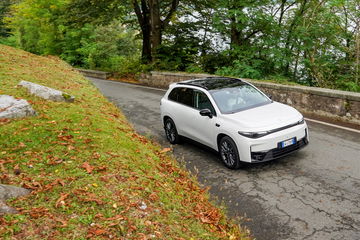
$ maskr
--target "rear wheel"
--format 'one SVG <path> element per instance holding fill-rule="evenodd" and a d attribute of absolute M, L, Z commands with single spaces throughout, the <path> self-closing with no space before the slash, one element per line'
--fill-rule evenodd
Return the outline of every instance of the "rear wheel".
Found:
<path fill-rule="evenodd" d="M 237 147 L 235 143 L 230 137 L 226 136 L 225 136 L 220 140 L 219 145 L 219 153 L 222 160 L 227 167 L 231 169 L 236 169 L 240 168 L 241 164 Z"/>
<path fill-rule="evenodd" d="M 176 144 L 180 142 L 180 136 L 178 134 L 175 124 L 172 119 L 169 118 L 165 120 L 164 129 L 165 127 L 165 133 L 168 140 L 171 144 Z"/>

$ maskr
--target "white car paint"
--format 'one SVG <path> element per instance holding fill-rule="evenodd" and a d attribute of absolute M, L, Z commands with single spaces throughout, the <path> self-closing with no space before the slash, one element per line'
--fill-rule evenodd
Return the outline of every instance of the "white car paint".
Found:
<path fill-rule="evenodd" d="M 255 139 L 246 137 L 239 134 L 238 131 L 247 132 L 256 132 L 272 130 L 293 124 L 303 119 L 302 114 L 292 107 L 284 104 L 273 101 L 272 103 L 230 114 L 222 114 L 216 103 L 209 92 L 203 88 L 191 85 L 180 85 L 175 83 L 170 85 L 168 90 L 161 100 L 161 118 L 164 124 L 164 117 L 169 117 L 174 121 L 179 135 L 190 138 L 218 151 L 218 136 L 223 134 L 231 137 L 236 144 L 238 149 L 240 160 L 244 162 L 256 162 L 251 156 L 251 151 L 256 152 L 265 152 L 277 148 L 278 143 L 294 137 L 298 140 L 305 138 L 308 142 L 309 136 L 306 121 L 302 124 L 298 125 Z M 217 115 L 211 118 L 199 115 L 199 110 L 168 99 L 169 94 L 175 87 L 186 87 L 204 92 L 207 96 L 215 109 Z M 248 83 L 259 91 L 256 87 Z M 220 125 L 218 128 L 216 124 Z"/>

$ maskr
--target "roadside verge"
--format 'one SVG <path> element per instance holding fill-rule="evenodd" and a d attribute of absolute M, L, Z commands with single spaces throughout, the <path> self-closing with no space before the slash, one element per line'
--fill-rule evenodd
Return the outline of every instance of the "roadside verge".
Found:
<path fill-rule="evenodd" d="M 195 180 L 168 155 L 171 149 L 163 149 L 158 145 L 137 134 L 114 105 L 105 99 L 93 85 L 65 63 L 54 57 L 39 57 L 23 51 L 0 45 L 0 94 L 5 94 L 28 100 L 39 115 L 18 120 L 4 119 L 0 121 L 0 183 L 22 186 L 33 191 L 30 195 L 8 202 L 8 204 L 17 209 L 20 214 L 0 216 L 0 235 L 5 239 L 43 238 L 66 239 L 106 238 L 127 239 L 248 239 L 249 232 L 241 229 L 225 217 L 224 210 L 211 203 L 206 190 L 201 188 Z M 68 92 L 75 97 L 74 103 L 51 102 L 31 95 L 24 89 L 15 87 L 21 79 Z"/>

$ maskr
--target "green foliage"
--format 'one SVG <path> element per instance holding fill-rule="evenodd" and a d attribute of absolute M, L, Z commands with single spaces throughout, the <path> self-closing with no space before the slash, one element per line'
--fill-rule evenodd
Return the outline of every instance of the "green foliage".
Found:
<path fill-rule="evenodd" d="M 187 72 L 194 73 L 201 73 L 205 72 L 203 70 L 199 65 L 195 64 L 192 64 L 188 66 L 185 71 Z"/>
<path fill-rule="evenodd" d="M 182 45 L 180 44 L 176 43 L 173 45 L 168 46 L 163 44 L 157 51 L 157 60 L 155 64 L 158 69 L 172 71 L 184 71 L 191 65 L 195 63 L 196 59 L 195 60 L 196 54 L 196 48 L 192 48 L 191 46 Z"/>
<path fill-rule="evenodd" d="M 59 55 L 61 52 L 62 34 L 61 30 L 63 22 L 61 17 L 65 5 L 67 1 L 63 0 L 45 1 L 47 0 L 24 0 L 12 6 L 13 16 L 8 19 L 16 37 L 17 37 L 18 43 L 20 47 L 34 53 L 50 55 Z"/>
<path fill-rule="evenodd" d="M 128 30 L 118 22 L 114 22 L 108 25 L 82 24 L 77 25 L 69 24 L 69 20 L 66 13 L 69 9 L 68 0 L 58 0 L 54 1 L 40 0 L 25 0 L 12 6 L 13 17 L 8 18 L 9 25 L 13 30 L 14 36 L 2 42 L 13 46 L 16 38 L 16 44 L 23 49 L 35 53 L 45 55 L 58 55 L 69 63 L 74 66 L 111 71 L 119 71 L 123 73 L 127 71 L 138 71 L 140 67 L 137 67 L 140 47 L 139 41 L 135 39 L 136 33 L 134 30 Z M 130 66 L 121 66 L 121 64 L 127 64 Z"/>
<path fill-rule="evenodd" d="M 216 75 L 231 76 L 244 78 L 259 79 L 262 77 L 261 72 L 252 66 L 244 63 L 239 60 L 235 60 L 232 65 L 232 66 L 227 67 L 223 67 L 216 71 Z"/>
<path fill-rule="evenodd" d="M 108 0 L 95 1 L 91 0 L 24 0 L 20 1 L 4 0 L 0 3 L 0 36 L 6 34 L 6 38 L 0 38 L 0 43 L 17 46 L 34 53 L 59 56 L 74 66 L 119 72 L 123 74 L 153 69 L 172 71 L 204 72 L 258 79 L 276 78 L 275 81 L 287 81 L 314 86 L 359 91 L 360 79 L 360 30 L 358 26 L 360 0 L 348 1 L 341 0 L 309 1 L 228 0 L 182 1 L 167 23 L 159 22 L 161 30 L 156 32 L 146 12 L 136 15 L 132 1 Z M 160 1 L 159 8 L 165 11 L 151 13 L 163 16 L 162 21 L 174 1 Z M 148 60 L 153 62 L 146 67 L 139 62 L 140 55 L 144 58 L 144 48 Z M 15 3 L 8 12 L 9 3 Z M 143 9 L 154 11 L 147 6 Z M 8 25 L 3 26 L 3 18 Z M 14 35 L 9 36 L 9 28 Z M 144 36 L 144 28 L 147 32 Z"/>
<path fill-rule="evenodd" d="M 11 0 L 1 0 L 0 3 L 0 39 L 6 37 L 10 36 L 9 35 L 10 30 L 6 25 L 4 21 L 4 19 L 9 13 L 10 8 L 11 4 Z"/>
<path fill-rule="evenodd" d="M 0 37 L 0 44 L 6 45 L 10 46 L 15 47 L 17 46 L 17 42 L 15 37 L 11 35 L 7 37 Z"/>
<path fill-rule="evenodd" d="M 92 69 L 103 69 L 109 71 L 124 72 L 126 69 L 131 70 L 135 69 L 134 65 L 139 64 L 140 52 L 139 53 L 140 45 L 139 41 L 135 39 L 135 32 L 131 30 L 127 30 L 117 22 L 106 26 L 100 26 L 95 29 L 92 42 L 91 42 L 89 47 L 85 46 L 87 53 L 86 63 L 85 66 Z M 121 64 L 129 64 L 129 66 L 121 66 Z"/>

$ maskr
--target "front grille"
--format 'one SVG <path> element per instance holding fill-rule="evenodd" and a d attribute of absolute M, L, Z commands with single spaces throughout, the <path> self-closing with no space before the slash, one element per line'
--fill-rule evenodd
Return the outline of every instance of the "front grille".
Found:
<path fill-rule="evenodd" d="M 266 152 L 251 152 L 252 163 L 253 162 L 260 162 L 272 160 L 286 155 L 298 150 L 307 145 L 308 143 L 306 135 L 305 136 L 305 137 L 298 141 L 294 144 L 286 147 L 284 148 L 280 148 L 280 147 L 272 149 Z"/>

